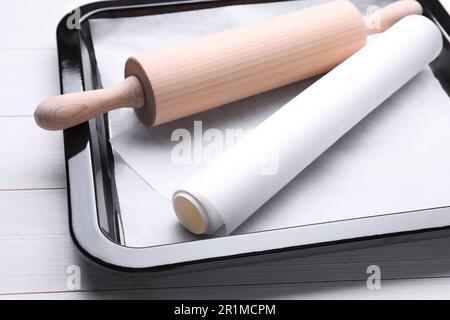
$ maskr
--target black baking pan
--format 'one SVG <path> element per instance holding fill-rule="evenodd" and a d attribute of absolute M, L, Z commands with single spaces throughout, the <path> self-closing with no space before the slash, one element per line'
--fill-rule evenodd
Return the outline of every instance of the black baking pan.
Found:
<path fill-rule="evenodd" d="M 446 236 L 450 236 L 450 206 L 410 212 L 401 212 L 358 219 L 354 219 L 224 237 L 138 248 L 127 246 L 123 238 L 120 207 L 115 178 L 114 155 L 109 140 L 108 114 L 64 131 L 64 141 L 70 228 L 73 240 L 87 257 L 107 267 L 125 271 L 155 271 L 192 268 L 199 269 L 314 254 Z M 73 12 L 66 14 L 57 27 L 57 39 L 61 93 L 67 93 L 102 88 L 89 23 L 90 19 L 144 16 L 233 5 L 272 2 L 244 0 L 176 1 L 121 0 L 92 3 L 77 9 L 81 19 L 79 27 L 73 27 Z M 446 92 L 450 95 L 450 52 L 449 47 L 450 17 L 439 2 L 421 0 L 426 16 L 437 23 L 442 30 L 445 44 L 442 54 L 432 65 L 432 70 Z"/>

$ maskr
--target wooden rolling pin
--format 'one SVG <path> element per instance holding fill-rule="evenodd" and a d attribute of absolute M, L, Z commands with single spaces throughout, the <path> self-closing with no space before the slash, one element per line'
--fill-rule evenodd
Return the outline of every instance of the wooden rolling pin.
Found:
<path fill-rule="evenodd" d="M 418 2 L 410 0 L 398 1 L 365 18 L 350 1 L 335 1 L 279 16 L 260 22 L 203 37 L 187 42 L 170 46 L 128 59 L 125 68 L 125 80 L 118 85 L 105 89 L 68 94 L 49 98 L 40 104 L 34 114 L 38 125 L 45 129 L 52 130 L 64 129 L 81 123 L 114 109 L 126 107 L 134 108 L 140 120 L 148 126 L 157 125 L 187 116 L 320 74 L 330 70 L 364 46 L 368 34 L 383 31 L 405 16 L 413 14 L 422 14 L 422 8 Z"/>

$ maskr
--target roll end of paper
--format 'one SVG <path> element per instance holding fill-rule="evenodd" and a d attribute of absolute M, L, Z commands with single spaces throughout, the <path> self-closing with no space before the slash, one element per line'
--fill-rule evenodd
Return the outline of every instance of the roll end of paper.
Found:
<path fill-rule="evenodd" d="M 198 235 L 203 234 L 213 234 L 224 225 L 224 224 L 221 218 L 218 214 L 214 214 L 215 211 L 207 208 L 196 197 L 189 193 L 184 191 L 176 191 L 173 196 L 173 207 L 179 221 L 186 229 L 193 233 Z"/>

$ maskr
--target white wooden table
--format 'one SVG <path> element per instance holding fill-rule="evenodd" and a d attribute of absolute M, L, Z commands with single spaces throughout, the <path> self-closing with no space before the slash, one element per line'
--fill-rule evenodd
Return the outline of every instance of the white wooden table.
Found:
<path fill-rule="evenodd" d="M 196 273 L 161 278 L 150 275 L 126 275 L 100 268 L 83 258 L 71 241 L 68 229 L 62 137 L 61 133 L 47 132 L 36 127 L 32 115 L 35 107 L 41 99 L 59 92 L 55 36 L 56 24 L 63 14 L 88 1 L 84 0 L 14 0 L 0 5 L 0 69 L 2 73 L 0 82 L 0 298 L 58 299 L 77 298 L 147 298 L 151 299 L 178 298 L 348 298 L 450 298 L 450 238 L 439 239 L 353 251 Z M 366 285 L 366 267 L 374 264 L 381 267 L 381 290 L 369 290 Z M 81 288 L 73 291 L 67 284 L 69 276 L 67 269 L 75 265 L 81 268 Z"/>

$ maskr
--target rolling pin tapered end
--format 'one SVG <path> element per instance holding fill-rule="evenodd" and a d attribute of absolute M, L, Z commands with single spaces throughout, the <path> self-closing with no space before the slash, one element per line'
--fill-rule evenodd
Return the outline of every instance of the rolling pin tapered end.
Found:
<path fill-rule="evenodd" d="M 48 130 L 60 130 L 69 128 L 84 122 L 118 108 L 126 107 L 139 108 L 143 106 L 145 101 L 143 89 L 139 81 L 136 77 L 128 77 L 118 85 L 105 89 L 72 93 L 59 96 L 51 97 L 41 103 L 35 111 L 34 116 L 37 125 L 42 128 Z"/>
<path fill-rule="evenodd" d="M 412 0 L 400 0 L 402 1 L 397 1 L 372 13 L 368 15 L 363 18 L 368 34 L 372 34 L 384 32 L 386 30 L 403 18 L 410 15 L 423 15 L 423 9 L 421 5 L 418 1 Z"/>

